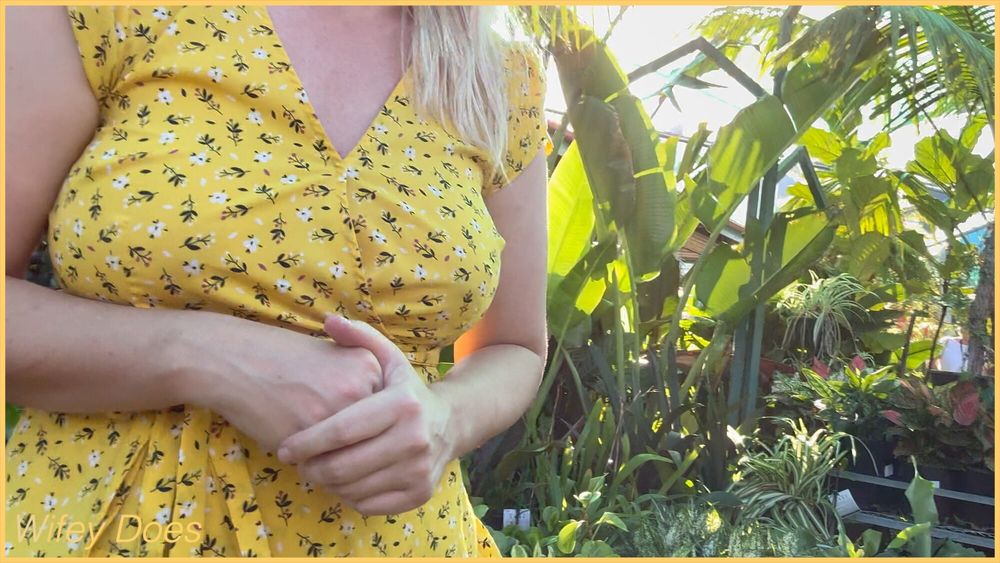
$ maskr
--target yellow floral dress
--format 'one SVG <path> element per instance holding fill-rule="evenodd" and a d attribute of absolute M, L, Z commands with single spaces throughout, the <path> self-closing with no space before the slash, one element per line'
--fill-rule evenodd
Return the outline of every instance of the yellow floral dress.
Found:
<path fill-rule="evenodd" d="M 483 196 L 506 185 L 502 176 L 487 174 L 487 156 L 435 121 L 422 119 L 411 106 L 409 72 L 397 84 L 357 147 L 342 156 L 333 151 L 264 6 L 109 6 L 67 8 L 87 77 L 101 105 L 101 123 L 91 143 L 71 169 L 49 217 L 48 247 L 62 290 L 78 296 L 132 306 L 217 311 L 322 337 L 323 314 L 332 312 L 367 321 L 395 341 L 429 383 L 437 378 L 438 353 L 481 318 L 495 294 L 504 240 L 489 217 Z M 6 449 L 6 555 L 291 556 L 496 556 L 498 549 L 470 505 L 458 459 L 448 465 L 434 497 L 419 509 L 396 515 L 363 517 L 330 493 L 305 481 L 215 413 L 185 404 L 160 411 L 80 415 L 26 409 Z M 510 79 L 509 141 L 505 165 L 509 182 L 547 140 L 541 109 L 545 81 L 536 54 L 512 47 L 505 67 Z"/>

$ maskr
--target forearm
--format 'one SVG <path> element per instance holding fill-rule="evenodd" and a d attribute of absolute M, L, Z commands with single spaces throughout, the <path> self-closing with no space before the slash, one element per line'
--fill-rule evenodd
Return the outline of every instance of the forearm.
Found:
<path fill-rule="evenodd" d="M 26 281 L 8 276 L 6 280 L 6 386 L 8 400 L 19 405 L 55 411 L 79 413 L 155 409 L 187 402 L 192 399 L 190 380 L 195 364 L 209 361 L 196 344 L 201 340 L 194 331 L 209 333 L 225 317 L 214 313 L 136 308 L 86 299 L 41 287 Z"/>
<path fill-rule="evenodd" d="M 465 357 L 451 369 L 443 379 L 432 384 L 431 389 L 450 406 L 449 435 L 453 437 L 453 457 L 460 457 L 511 426 L 524 413 L 536 396 L 544 367 L 544 358 L 537 353 L 523 346 L 507 344 L 499 344 L 484 347 Z"/>

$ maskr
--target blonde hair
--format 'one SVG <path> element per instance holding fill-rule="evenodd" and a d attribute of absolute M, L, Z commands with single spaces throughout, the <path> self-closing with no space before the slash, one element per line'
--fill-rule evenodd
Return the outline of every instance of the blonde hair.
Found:
<path fill-rule="evenodd" d="M 404 9 L 404 18 L 409 16 L 411 25 L 409 48 L 404 50 L 405 65 L 412 70 L 414 82 L 414 103 L 417 110 L 452 127 L 456 136 L 490 154 L 492 172 L 506 176 L 503 166 L 507 144 L 508 94 L 507 73 L 504 68 L 505 51 L 511 45 L 492 27 L 506 14 L 492 6 L 411 6 Z"/>

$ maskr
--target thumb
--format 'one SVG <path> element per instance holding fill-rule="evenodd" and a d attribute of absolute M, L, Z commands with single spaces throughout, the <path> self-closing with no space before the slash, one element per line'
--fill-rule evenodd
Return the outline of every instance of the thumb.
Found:
<path fill-rule="evenodd" d="M 351 320 L 339 315 L 331 314 L 325 318 L 324 329 L 334 340 L 338 345 L 344 346 L 365 348 L 373 354 L 381 367 L 385 384 L 390 384 L 392 374 L 399 369 L 409 365 L 407 359 L 395 344 L 372 326 L 362 321 Z"/>

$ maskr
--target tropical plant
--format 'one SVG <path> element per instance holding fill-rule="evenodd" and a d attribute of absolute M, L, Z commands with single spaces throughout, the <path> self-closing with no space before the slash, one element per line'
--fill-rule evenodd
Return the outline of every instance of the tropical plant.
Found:
<path fill-rule="evenodd" d="M 804 422 L 783 419 L 790 432 L 780 436 L 776 443 L 770 444 L 759 442 L 739 460 L 739 476 L 730 489 L 741 502 L 741 519 L 746 522 L 760 522 L 776 529 L 796 534 L 805 546 L 825 545 L 832 536 L 838 522 L 836 510 L 830 498 L 827 482 L 828 474 L 840 464 L 847 454 L 842 448 L 844 433 L 819 429 L 812 432 Z"/>
<path fill-rule="evenodd" d="M 932 466 L 955 469 L 964 469 L 981 466 L 994 470 L 994 427 L 993 406 L 995 398 L 992 378 L 965 378 L 945 385 L 931 387 L 919 378 L 909 377 L 901 380 L 900 385 L 889 401 L 893 406 L 882 413 L 892 423 L 887 432 L 899 438 L 894 454 L 900 457 L 912 457 L 923 466 Z"/>
<path fill-rule="evenodd" d="M 777 309 L 788 324 L 782 346 L 786 348 L 792 344 L 808 349 L 813 356 L 824 358 L 836 357 L 841 353 L 845 332 L 853 345 L 852 321 L 866 321 L 867 311 L 859 302 L 859 297 L 868 293 L 860 283 L 846 272 L 827 278 L 821 278 L 814 272 L 810 270 L 811 283 L 800 283 L 786 288 L 778 298 Z"/>
<path fill-rule="evenodd" d="M 978 250 L 963 231 L 963 224 L 975 216 L 992 224 L 993 198 L 993 153 L 983 157 L 972 152 L 987 122 L 987 115 L 970 115 L 956 139 L 942 129 L 916 143 L 914 157 L 903 170 L 889 168 L 879 154 L 889 146 L 889 137 L 883 131 L 868 141 L 859 141 L 854 131 L 824 131 L 812 128 L 803 135 L 803 142 L 824 166 L 819 172 L 828 204 L 842 211 L 843 227 L 820 264 L 829 272 L 848 272 L 879 297 L 867 306 L 870 322 L 855 323 L 854 331 L 866 348 L 880 355 L 881 361 L 888 361 L 887 353 L 894 355 L 902 370 L 929 361 L 935 354 L 941 329 L 948 315 L 963 324 L 974 283 L 970 276 L 976 263 Z M 906 309 L 913 320 L 936 318 L 933 335 L 920 342 L 909 342 L 909 335 L 888 330 L 893 315 L 902 315 Z M 798 185 L 788 190 L 792 197 L 784 209 L 813 205 L 814 195 Z M 928 241 L 939 237 L 944 247 L 943 253 L 932 251 Z"/>
<path fill-rule="evenodd" d="M 962 225 L 976 214 L 988 222 L 992 222 L 994 175 L 994 152 L 985 158 L 972 152 L 986 124 L 984 115 L 970 119 L 956 140 L 948 132 L 937 130 L 934 135 L 920 140 L 915 147 L 915 158 L 907 164 L 906 170 L 893 173 L 907 197 L 922 217 L 944 234 L 946 242 L 944 261 L 933 261 L 940 285 L 936 303 L 940 308 L 937 328 L 931 344 L 931 356 L 933 357 L 942 326 L 949 310 L 960 313 L 963 318 L 971 302 L 965 288 L 972 289 L 969 275 L 976 263 L 978 250 L 963 233 Z"/>
<path fill-rule="evenodd" d="M 974 375 L 987 375 L 995 373 L 995 352 L 994 348 L 995 322 L 995 224 L 991 222 L 988 227 L 980 259 L 979 280 L 975 291 L 976 297 L 970 306 L 968 327 L 970 332 L 968 370 Z"/>
<path fill-rule="evenodd" d="M 732 59 L 748 47 L 759 51 L 762 63 L 778 66 L 786 58 L 812 50 L 817 65 L 834 56 L 852 53 L 861 46 L 856 31 L 859 26 L 874 26 L 873 45 L 877 47 L 872 64 L 861 79 L 842 96 L 836 118 L 828 121 L 836 127 L 841 123 L 853 123 L 883 117 L 889 131 L 914 121 L 954 113 L 985 113 L 993 122 L 995 10 L 993 6 L 850 6 L 839 9 L 818 21 L 795 12 L 791 30 L 794 36 L 805 38 L 797 47 L 781 50 L 782 20 L 788 13 L 780 9 L 763 7 L 719 8 L 701 23 L 700 29 Z M 716 67 L 703 61 L 689 69 L 686 76 L 696 78 Z"/>
<path fill-rule="evenodd" d="M 795 532 L 773 528 L 761 522 L 743 521 L 733 523 L 724 510 L 720 510 L 708 503 L 700 503 L 692 499 L 682 500 L 654 503 L 654 509 L 631 537 L 636 557 L 782 557 L 811 555 L 811 551 L 801 545 Z"/>
<path fill-rule="evenodd" d="M 499 531 L 490 530 L 503 554 L 515 557 L 560 557 L 564 556 L 597 557 L 615 556 L 620 554 L 611 546 L 623 544 L 622 535 L 630 532 L 626 522 L 635 522 L 643 517 L 643 511 L 639 510 L 627 514 L 610 511 L 602 492 L 606 491 L 604 475 L 590 479 L 587 489 L 573 495 L 574 503 L 567 505 L 568 511 L 565 518 L 560 515 L 560 511 L 554 506 L 545 507 L 537 524 L 524 529 L 512 524 Z"/>
<path fill-rule="evenodd" d="M 496 506 L 556 507 L 564 520 L 570 492 L 605 472 L 616 491 L 605 496 L 617 512 L 647 492 L 691 493 L 728 487 L 734 455 L 732 436 L 751 431 L 759 416 L 756 364 L 761 354 L 759 333 L 753 330 L 766 303 L 813 268 L 831 277 L 847 269 L 830 260 L 821 271 L 817 263 L 845 230 L 855 237 L 904 236 L 898 220 L 895 179 L 868 164 L 889 141 L 882 134 L 860 148 L 855 133 L 862 109 L 881 95 L 875 70 L 912 37 L 907 31 L 898 36 L 891 27 L 915 29 L 916 42 L 946 53 L 962 52 L 964 65 L 974 69 L 983 61 L 980 51 L 966 43 L 942 48 L 939 35 L 922 31 L 922 12 L 863 7 L 839 10 L 817 30 L 791 6 L 746 24 L 764 34 L 776 31 L 764 51 L 776 88 L 769 94 L 727 58 L 742 46 L 699 38 L 626 74 L 601 38 L 581 24 L 572 8 L 525 7 L 520 11 L 536 41 L 552 55 L 569 108 L 556 133 L 551 154 L 548 313 L 554 346 L 538 396 L 521 423 L 492 442 L 473 459 L 473 488 Z M 683 86 L 709 70 L 720 68 L 757 98 L 725 126 L 714 132 L 703 126 L 688 139 L 657 135 L 643 106 L 629 91 L 631 82 L 693 53 L 696 61 L 673 74 L 666 87 Z M 883 331 L 887 319 L 898 315 L 879 302 L 899 301 L 898 281 L 892 278 L 859 299 L 870 319 L 852 319 L 864 342 L 876 341 L 884 357 L 897 352 L 906 338 Z M 811 162 L 821 136 L 812 127 L 821 118 L 846 139 L 833 156 L 842 175 L 823 184 Z M 796 204 L 772 213 L 775 183 L 797 165 L 806 177 Z M 737 245 L 716 245 L 733 212 L 747 200 L 760 211 L 748 222 L 745 240 Z M 697 228 L 709 236 L 704 253 L 683 276 L 675 254 Z M 690 368 L 678 364 L 678 349 L 698 354 Z M 917 252 L 908 252 L 899 264 L 920 263 Z M 562 150 L 564 134 L 572 127 L 574 141 Z M 706 322 L 693 323 L 685 314 L 693 312 Z M 833 188 L 840 190 L 839 199 L 827 200 Z"/>
<path fill-rule="evenodd" d="M 549 310 L 557 345 L 584 345 L 596 335 L 610 331 L 618 343 L 611 352 L 613 375 L 626 385 L 626 398 L 640 390 L 636 368 L 643 357 L 658 361 L 651 402 L 661 413 L 674 412 L 694 403 L 704 390 L 712 398 L 726 396 L 710 386 L 718 383 L 724 356 L 736 322 L 798 276 L 802 268 L 825 247 L 835 228 L 825 213 L 812 208 L 775 216 L 760 238 L 737 248 L 717 246 L 682 278 L 673 255 L 700 222 L 715 242 L 734 210 L 797 137 L 798 131 L 782 101 L 756 87 L 757 102 L 745 109 L 708 144 L 711 133 L 704 128 L 686 143 L 680 156 L 676 137 L 656 142 L 643 111 L 627 93 L 627 84 L 641 73 L 623 74 L 602 42 L 584 29 L 557 39 L 551 46 L 570 108 L 566 116 L 577 137 L 553 171 Z M 673 356 L 674 344 L 682 339 L 681 313 L 693 297 L 718 322 L 711 341 L 691 371 L 679 374 Z M 789 93 L 796 124 L 813 119 L 830 91 Z M 794 67 L 796 76 L 830 81 L 834 90 L 846 87 L 857 74 L 847 68 L 811 69 Z M 726 425 L 713 422 L 696 426 L 701 439 L 723 444 Z M 725 404 L 708 406 L 710 420 L 726 420 L 729 407 Z M 555 365 L 549 371 L 540 398 L 545 401 L 559 371 Z M 716 445 L 711 463 L 716 468 L 725 466 L 725 452 Z M 763 276 L 752 275 L 752 266 L 767 256 Z M 748 79 L 737 69 L 729 68 L 744 85 Z M 698 46 L 714 57 L 711 46 Z M 529 411 L 529 423 L 539 409 Z"/>
<path fill-rule="evenodd" d="M 786 409 L 816 424 L 863 439 L 882 439 L 889 423 L 882 414 L 890 405 L 889 398 L 899 385 L 892 366 L 877 368 L 867 367 L 859 355 L 835 370 L 818 361 L 814 362 L 814 369 L 803 368 L 796 374 L 777 374 L 772 385 L 772 392 L 768 399 L 777 405 L 776 414 L 782 414 L 782 410 Z"/>

